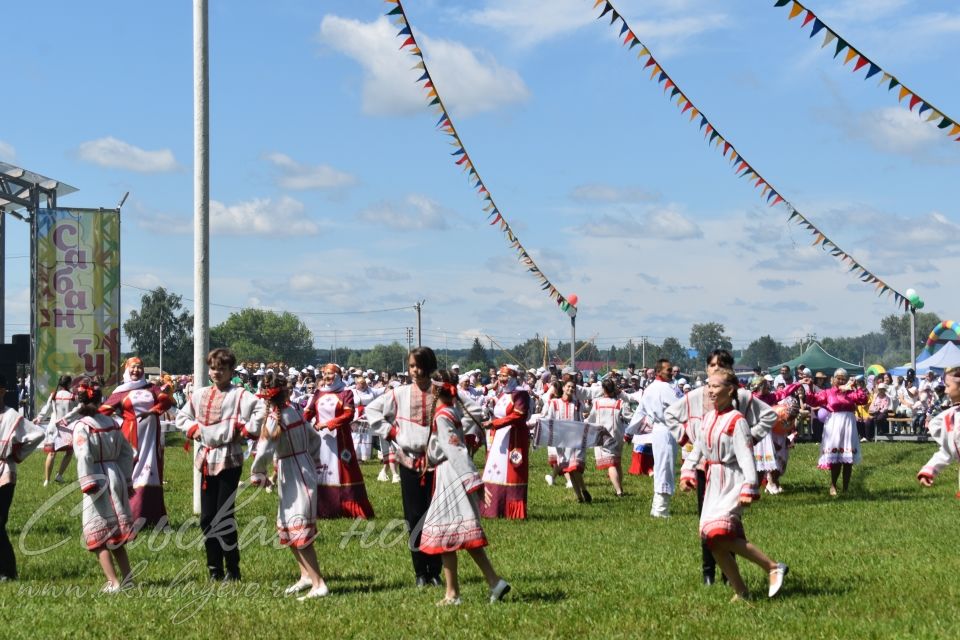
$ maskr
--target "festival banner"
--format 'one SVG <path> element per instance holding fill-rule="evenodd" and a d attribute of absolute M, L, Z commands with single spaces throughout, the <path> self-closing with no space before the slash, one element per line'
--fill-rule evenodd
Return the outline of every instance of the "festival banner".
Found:
<path fill-rule="evenodd" d="M 119 383 L 120 335 L 120 211 L 112 209 L 39 209 L 36 214 L 36 239 L 35 334 L 36 346 L 34 366 L 35 401 L 37 410 L 46 402 L 60 375 L 102 375 L 108 388 Z"/>
<path fill-rule="evenodd" d="M 821 48 L 834 44 L 834 60 L 844 53 L 842 65 L 846 65 L 855 60 L 852 68 L 853 74 L 866 67 L 865 80 L 880 75 L 878 86 L 886 86 L 888 92 L 898 88 L 898 102 L 905 105 L 912 113 L 915 108 L 918 116 L 933 124 L 960 143 L 960 125 L 904 84 L 891 73 L 885 70 L 850 44 L 848 40 L 839 35 L 811 10 L 795 0 L 776 0 L 774 6 L 779 7 L 791 6 L 787 20 L 792 20 L 802 15 L 801 30 L 812 24 L 809 37 L 812 38 L 822 31 L 824 36 Z"/>
<path fill-rule="evenodd" d="M 870 271 L 855 258 L 840 247 L 790 203 L 737 149 L 710 121 L 706 116 L 687 96 L 656 59 L 649 48 L 637 38 L 625 19 L 615 8 L 610 0 L 595 0 L 594 9 L 603 5 L 599 18 L 610 17 L 610 26 L 621 23 L 619 34 L 623 44 L 629 51 L 639 46 L 638 59 L 645 59 L 644 68 L 650 70 L 650 79 L 663 86 L 663 92 L 692 123 L 696 119 L 705 139 L 710 147 L 719 151 L 730 164 L 738 178 L 745 178 L 756 189 L 760 190 L 761 197 L 772 207 L 781 203 L 789 213 L 789 220 L 808 230 L 814 238 L 812 246 L 820 246 L 823 250 L 849 267 L 849 271 L 864 283 L 874 287 L 878 295 L 886 294 L 894 300 L 897 306 L 909 311 L 910 303 L 909 299 Z"/>
<path fill-rule="evenodd" d="M 403 39 L 400 49 L 409 48 L 409 53 L 419 60 L 412 68 L 421 74 L 417 81 L 425 91 L 429 106 L 434 108 L 435 112 L 439 117 L 435 127 L 451 138 L 450 143 L 455 150 L 451 153 L 455 163 L 466 175 L 468 182 L 482 199 L 489 224 L 498 227 L 504 235 L 509 245 L 516 251 L 519 262 L 538 280 L 541 289 L 551 297 L 563 311 L 572 317 L 576 315 L 576 300 L 565 298 L 540 269 L 518 238 L 482 179 L 472 159 L 467 151 L 435 85 L 416 40 L 400 0 L 384 0 L 395 6 L 386 14 L 400 29 L 397 36 Z"/>

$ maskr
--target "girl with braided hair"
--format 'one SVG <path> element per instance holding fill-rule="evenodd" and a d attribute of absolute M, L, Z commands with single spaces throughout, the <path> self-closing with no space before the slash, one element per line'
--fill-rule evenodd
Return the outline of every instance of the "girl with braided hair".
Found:
<path fill-rule="evenodd" d="M 290 548 L 300 568 L 300 579 L 285 591 L 285 595 L 293 595 L 309 588 L 309 593 L 297 599 L 303 601 L 329 595 L 329 589 L 320 573 L 313 542 L 317 534 L 317 465 L 320 459 L 321 436 L 304 418 L 299 409 L 290 403 L 286 377 L 281 373 L 267 371 L 262 381 L 259 395 L 266 404 L 266 419 L 251 470 L 250 484 L 261 487 L 267 483 L 267 475 L 277 460 L 277 489 L 279 501 L 277 523 L 280 544 Z"/>
<path fill-rule="evenodd" d="M 101 384 L 84 376 L 77 382 L 74 393 L 80 403 L 79 418 L 69 426 L 73 436 L 73 447 L 77 462 L 78 479 L 83 497 L 83 533 L 87 549 L 96 554 L 107 581 L 101 592 L 109 594 L 116 593 L 132 584 L 131 568 L 124 545 L 137 536 L 130 501 L 133 494 L 134 451 L 117 422 L 98 411 L 103 400 Z M 119 577 L 114 566 L 115 560 L 120 572 Z"/>
<path fill-rule="evenodd" d="M 420 552 L 441 557 L 446 588 L 445 596 L 436 605 L 460 605 L 460 599 L 456 551 L 466 550 L 480 569 L 488 583 L 490 603 L 497 602 L 510 590 L 510 585 L 497 574 L 483 548 L 488 544 L 481 524 L 477 493 L 484 486 L 470 456 L 461 419 L 467 412 L 458 394 L 454 376 L 449 371 L 439 370 L 431 376 L 433 403 L 431 411 L 431 431 L 427 445 L 425 472 L 429 467 L 434 469 L 433 495 L 423 521 L 420 544 Z"/>

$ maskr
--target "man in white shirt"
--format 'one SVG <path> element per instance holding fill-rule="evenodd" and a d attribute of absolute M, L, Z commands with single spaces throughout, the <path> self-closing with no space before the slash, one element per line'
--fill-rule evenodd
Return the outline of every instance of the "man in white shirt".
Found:
<path fill-rule="evenodd" d="M 656 377 L 645 389 L 638 408 L 630 426 L 644 420 L 652 426 L 652 444 L 654 460 L 654 495 L 650 514 L 654 517 L 669 517 L 670 500 L 675 490 L 675 469 L 677 454 L 677 441 L 664 421 L 664 411 L 680 397 L 672 381 L 672 369 L 670 361 L 666 359 L 659 359 L 656 364 Z"/>

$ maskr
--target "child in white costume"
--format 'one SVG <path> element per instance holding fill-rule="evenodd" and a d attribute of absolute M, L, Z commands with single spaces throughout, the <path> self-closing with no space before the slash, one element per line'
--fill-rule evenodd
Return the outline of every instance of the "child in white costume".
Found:
<path fill-rule="evenodd" d="M 607 470 L 609 478 L 618 497 L 623 497 L 621 458 L 626 426 L 632 416 L 629 404 L 620 397 L 613 379 L 607 378 L 600 384 L 604 396 L 595 398 L 586 422 L 600 425 L 604 429 L 597 447 L 595 447 L 596 466 L 597 470 Z"/>
<path fill-rule="evenodd" d="M 681 485 L 685 492 L 696 488 L 696 468 L 703 461 L 706 467 L 707 484 L 699 526 L 701 538 L 707 542 L 720 567 L 736 593 L 735 598 L 747 598 L 748 594 L 734 556 L 741 555 L 769 572 L 769 597 L 778 593 L 788 569 L 785 564 L 774 562 L 760 550 L 747 541 L 741 520 L 742 508 L 759 498 L 757 473 L 754 464 L 752 439 L 746 419 L 731 406 L 738 386 L 737 378 L 732 370 L 719 370 L 709 377 L 708 392 L 715 407 L 704 416 L 693 451 L 682 466 Z"/>
<path fill-rule="evenodd" d="M 431 377 L 434 400 L 431 434 L 427 446 L 427 467 L 435 467 L 433 496 L 424 518 L 420 547 L 422 553 L 441 556 L 446 587 L 445 597 L 437 605 L 460 605 L 460 598 L 456 551 L 466 549 L 483 574 L 490 590 L 489 597 L 491 603 L 499 601 L 510 591 L 510 585 L 497 574 L 484 550 L 487 540 L 482 528 L 476 492 L 483 488 L 483 484 L 469 454 L 461 420 L 462 410 L 456 406 L 458 394 L 453 374 L 446 371 L 437 371 Z"/>
<path fill-rule="evenodd" d="M 74 436 L 72 444 L 77 461 L 78 479 L 83 496 L 83 533 L 87 549 L 97 554 L 98 560 L 107 580 L 102 593 L 115 593 L 132 583 L 131 569 L 124 545 L 136 537 L 130 501 L 134 491 L 132 478 L 135 453 L 117 423 L 111 418 L 100 414 L 98 410 L 103 400 L 100 386 L 84 377 L 76 388 L 76 395 L 80 403 L 80 418 L 69 426 Z M 120 577 L 113 566 L 114 559 L 120 570 Z"/>
<path fill-rule="evenodd" d="M 0 374 L 0 580 L 12 580 L 17 578 L 16 558 L 6 530 L 6 526 L 17 480 L 17 466 L 40 445 L 44 438 L 44 432 L 23 416 L 14 408 L 4 406 L 3 399 L 7 391 L 6 377 Z"/>
<path fill-rule="evenodd" d="M 954 367 L 946 370 L 944 376 L 946 392 L 953 406 L 932 418 L 929 424 L 929 431 L 932 437 L 940 446 L 939 450 L 934 454 L 917 475 L 919 482 L 924 486 L 928 487 L 932 486 L 935 478 L 951 461 L 960 460 L 960 403 L 960 367 Z"/>
<path fill-rule="evenodd" d="M 289 402 L 285 376 L 268 370 L 263 380 L 261 395 L 267 406 L 267 415 L 263 432 L 251 470 L 250 483 L 256 486 L 263 486 L 276 458 L 278 466 L 277 481 L 279 501 L 277 523 L 280 544 L 291 548 L 300 568 L 300 579 L 285 591 L 285 595 L 292 595 L 309 588 L 308 594 L 297 599 L 303 601 L 328 595 L 330 591 L 320 573 L 313 542 L 317 534 L 317 494 L 318 476 L 316 467 L 320 460 L 321 436 L 304 418 L 299 409 Z"/>

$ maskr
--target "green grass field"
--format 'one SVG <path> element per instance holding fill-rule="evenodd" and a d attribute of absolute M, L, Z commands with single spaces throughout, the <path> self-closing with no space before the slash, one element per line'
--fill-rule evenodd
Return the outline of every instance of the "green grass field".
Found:
<path fill-rule="evenodd" d="M 492 561 L 515 588 L 504 604 L 486 605 L 486 586 L 466 554 L 460 555 L 463 607 L 435 608 L 442 589 L 414 589 L 409 557 L 390 521 L 400 517 L 399 485 L 376 483 L 377 464 L 363 466 L 376 515 L 366 538 L 343 536 L 355 525 L 343 520 L 322 522 L 316 550 L 333 595 L 305 604 L 277 594 L 297 577 L 293 555 L 274 545 L 275 495 L 243 493 L 238 519 L 245 538 L 254 538 L 242 550 L 243 581 L 238 587 L 214 588 L 206 583 L 198 528 L 189 524 L 191 496 L 189 456 L 175 445 L 167 448 L 167 505 L 177 534 L 165 537 L 141 536 L 129 554 L 138 571 L 139 589 L 112 597 L 97 594 L 103 579 L 94 557 L 81 546 L 77 485 L 37 517 L 38 507 L 62 488 L 41 486 L 43 454 L 35 454 L 22 466 L 9 527 L 18 558 L 21 580 L 0 585 L 0 613 L 5 637 L 203 637 L 243 635 L 257 637 L 488 637 L 889 638 L 959 638 L 960 622 L 954 612 L 960 591 L 953 538 L 957 535 L 960 504 L 955 498 L 956 470 L 948 471 L 933 490 L 921 490 L 913 476 L 933 450 L 933 444 L 866 444 L 863 465 L 856 468 L 851 493 L 835 499 L 828 498 L 826 473 L 815 469 L 816 446 L 803 444 L 794 449 L 782 496 L 765 496 L 744 518 L 749 540 L 792 567 L 782 594 L 770 602 L 765 597 L 766 577 L 756 566 L 740 563 L 756 601 L 731 604 L 728 586 L 701 587 L 695 496 L 681 493 L 675 500 L 671 520 L 649 518 L 650 479 L 626 478 L 627 498 L 615 499 L 604 475 L 590 469 L 586 476 L 595 504 L 578 506 L 569 490 L 544 485 L 545 451 L 534 452 L 528 522 L 487 521 Z M 44 553 L 35 552 L 65 540 L 65 544 Z"/>

